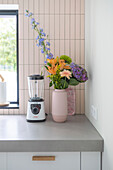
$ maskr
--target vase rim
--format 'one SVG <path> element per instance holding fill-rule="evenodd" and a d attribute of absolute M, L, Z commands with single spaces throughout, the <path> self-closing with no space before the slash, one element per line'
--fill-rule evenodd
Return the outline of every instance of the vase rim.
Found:
<path fill-rule="evenodd" d="M 55 91 L 65 91 L 67 89 L 55 89 Z"/>

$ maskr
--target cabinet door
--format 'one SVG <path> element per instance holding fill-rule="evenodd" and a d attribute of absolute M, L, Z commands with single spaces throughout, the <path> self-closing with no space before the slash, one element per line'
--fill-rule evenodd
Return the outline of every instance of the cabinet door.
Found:
<path fill-rule="evenodd" d="M 29 153 L 25 152 L 27 153 L 8 153 L 8 165 L 7 163 L 8 170 L 80 170 L 80 154 L 79 152 L 73 153 L 65 153 L 67 152 L 62 153 L 57 152 L 53 153 L 54 152 L 48 153 L 50 152 L 42 153 Z M 51 161 L 38 161 L 40 160 L 33 161 L 32 158 L 34 156 L 55 156 L 55 161 L 49 160 Z"/>
<path fill-rule="evenodd" d="M 6 153 L 2 153 L 1 151 L 0 156 L 0 170 L 6 170 Z"/>
<path fill-rule="evenodd" d="M 101 161 L 100 160 L 101 156 L 100 152 L 82 152 L 81 155 L 81 170 L 100 170 L 100 165 L 101 167 L 100 163 Z"/>

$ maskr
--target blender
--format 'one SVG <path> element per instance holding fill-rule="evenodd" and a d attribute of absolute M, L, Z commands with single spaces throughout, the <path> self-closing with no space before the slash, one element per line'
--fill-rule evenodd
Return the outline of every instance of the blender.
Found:
<path fill-rule="evenodd" d="M 28 101 L 27 116 L 27 121 L 30 122 L 36 122 L 45 121 L 46 119 L 45 113 L 44 102 L 44 76 L 40 75 L 31 75 L 27 77 L 28 81 L 29 97 L 30 97 Z"/>

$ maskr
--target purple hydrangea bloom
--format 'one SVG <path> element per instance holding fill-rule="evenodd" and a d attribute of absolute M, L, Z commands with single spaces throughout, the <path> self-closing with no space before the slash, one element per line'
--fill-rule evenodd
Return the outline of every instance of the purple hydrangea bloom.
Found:
<path fill-rule="evenodd" d="M 87 71 L 85 69 L 78 65 L 72 62 L 70 65 L 71 69 L 73 73 L 73 76 L 80 82 L 84 82 L 88 80 Z"/>

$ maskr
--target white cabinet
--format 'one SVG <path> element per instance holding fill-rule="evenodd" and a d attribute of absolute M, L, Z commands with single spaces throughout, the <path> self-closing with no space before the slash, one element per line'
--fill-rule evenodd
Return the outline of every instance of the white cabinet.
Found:
<path fill-rule="evenodd" d="M 6 153 L 2 153 L 1 151 L 0 156 L 0 170 L 6 170 Z"/>
<path fill-rule="evenodd" d="M 101 161 L 101 159 L 100 161 L 101 157 L 100 152 L 82 152 L 81 155 L 81 170 L 100 170 L 101 164 L 100 166 Z"/>
<path fill-rule="evenodd" d="M 22 152 L 18 153 L 8 153 L 7 156 L 7 170 L 80 170 L 80 153 L 78 152 L 56 152 L 42 153 L 44 152 L 38 153 L 32 153 L 28 152 L 23 153 Z M 32 161 L 32 157 L 35 156 L 55 156 L 55 161 Z"/>

